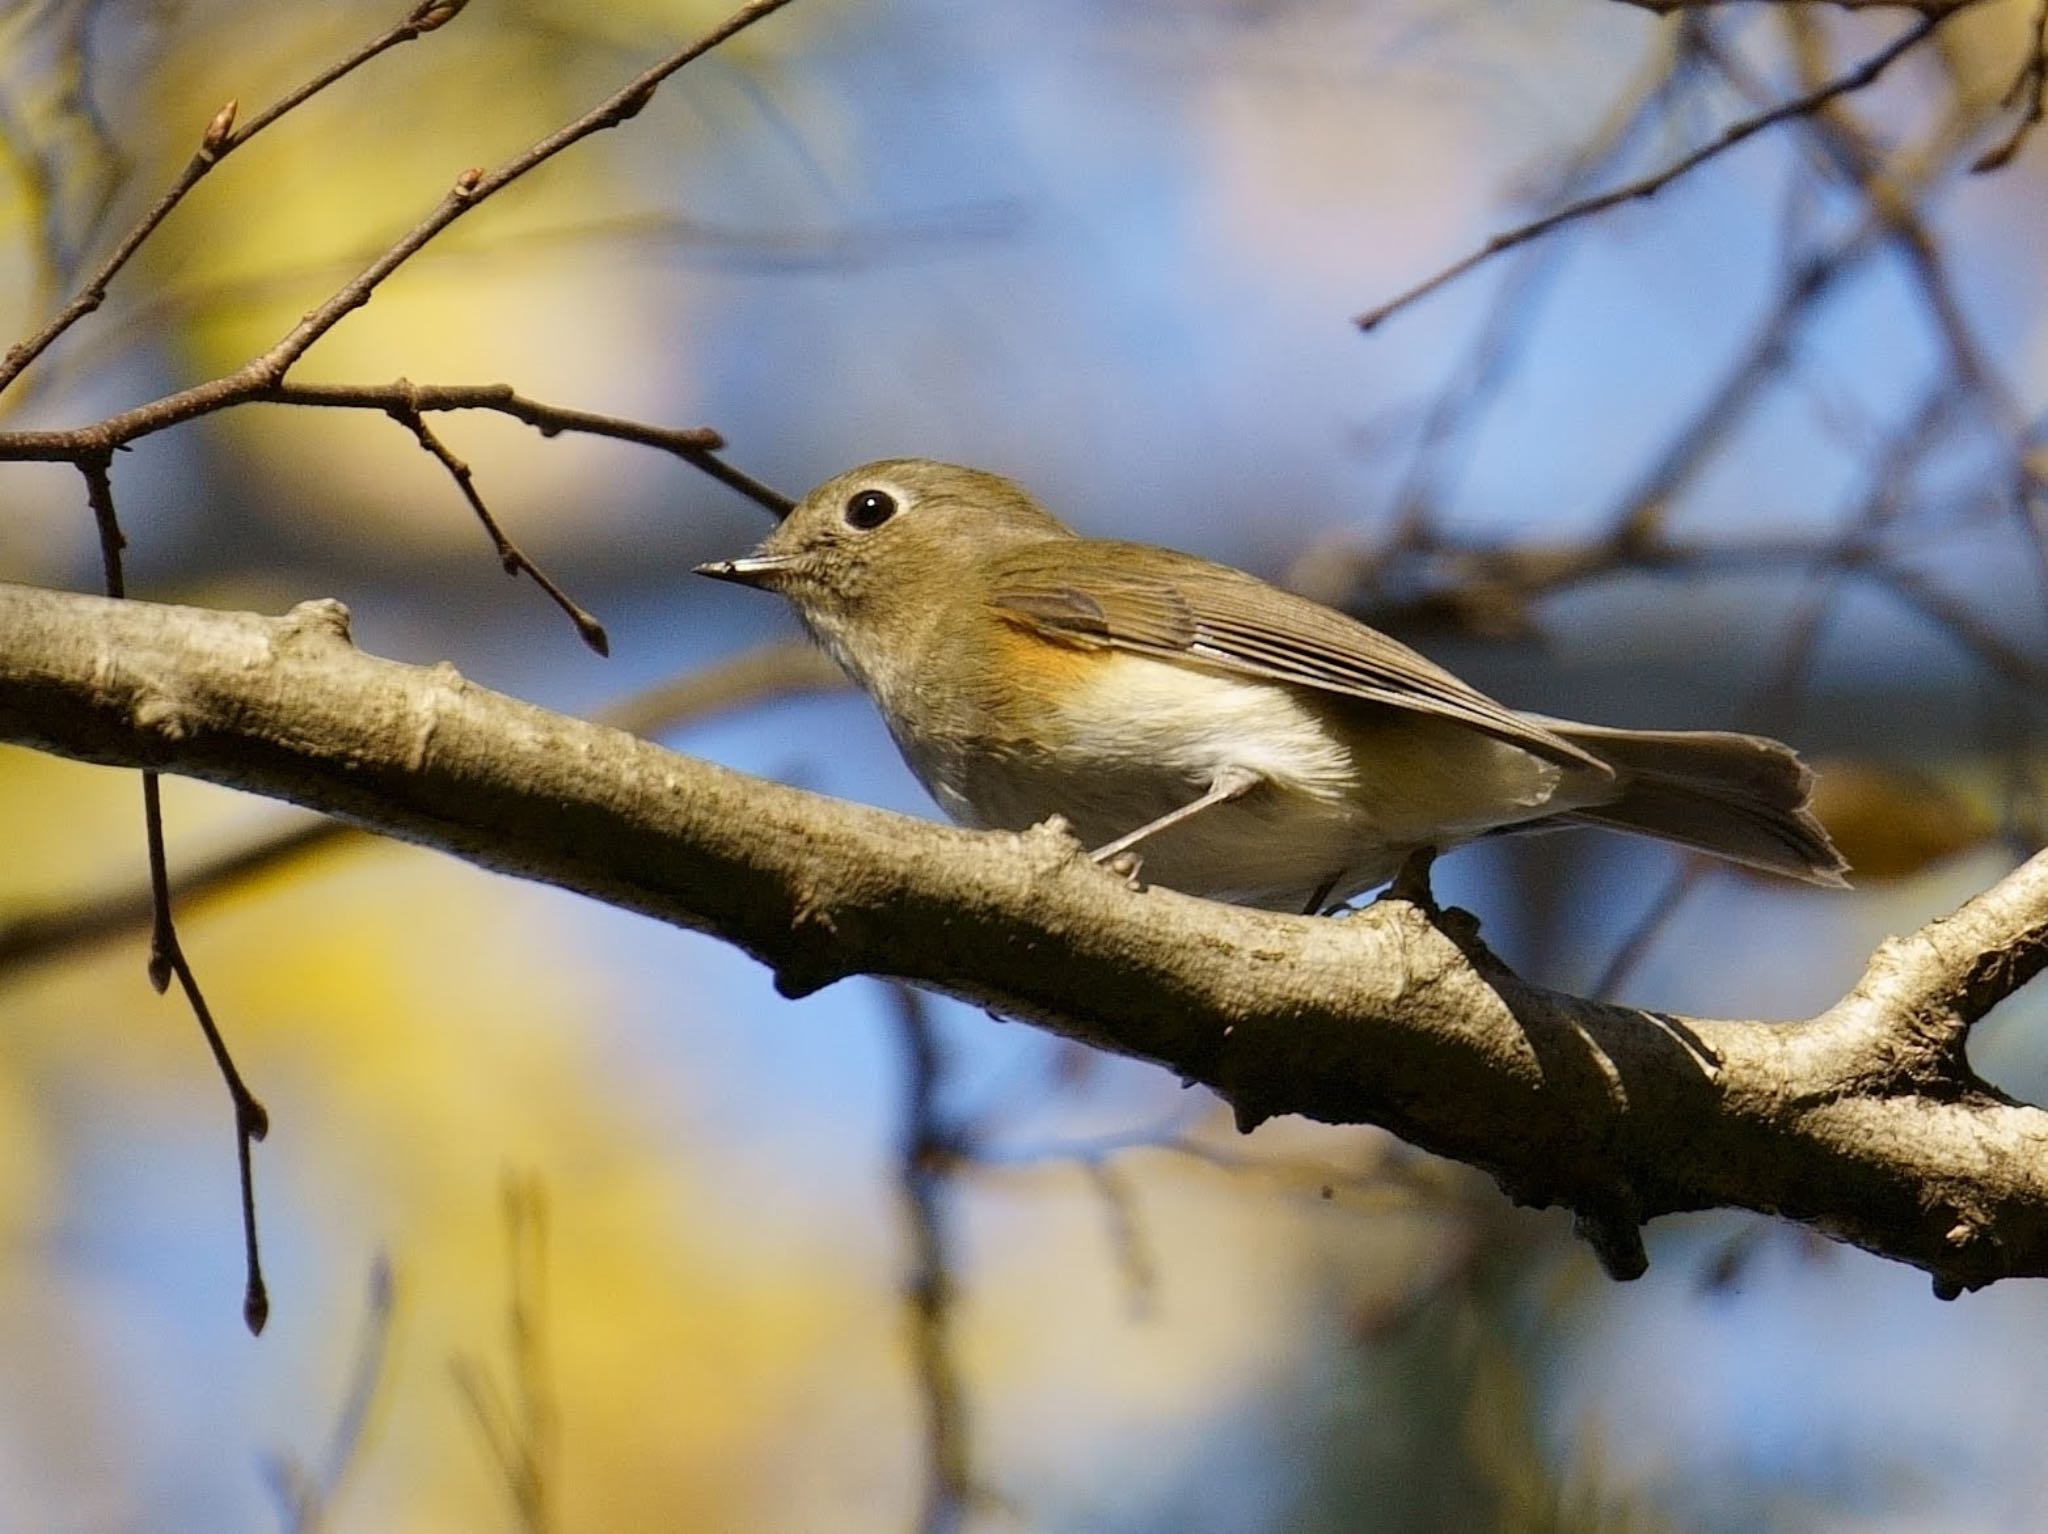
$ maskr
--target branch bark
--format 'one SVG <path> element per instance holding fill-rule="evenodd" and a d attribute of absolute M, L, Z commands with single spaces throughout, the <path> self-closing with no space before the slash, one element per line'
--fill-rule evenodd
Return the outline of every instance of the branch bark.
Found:
<path fill-rule="evenodd" d="M 1526 985 L 1488 952 L 1460 912 L 1436 921 L 1392 899 L 1342 921 L 1289 918 L 1123 885 L 1055 826 L 1011 836 L 954 830 L 756 780 L 474 686 L 449 667 L 410 668 L 356 651 L 339 603 L 310 602 L 277 619 L 0 586 L 0 738 L 80 759 L 185 774 L 311 807 L 507 874 L 543 881 L 734 943 L 773 967 L 782 992 L 797 997 L 855 972 L 900 977 L 998 1009 L 1099 1047 L 1158 1062 L 1223 1094 L 1245 1128 L 1278 1113 L 1385 1126 L 1420 1146 L 1485 1168 L 1517 1202 L 1571 1207 L 1611 1273 L 1642 1272 L 1641 1224 L 1660 1213 L 1727 1206 L 1778 1214 L 1929 1272 L 1945 1297 L 2010 1276 L 2048 1274 L 2048 1113 L 2007 1098 L 1974 1076 L 1963 1051 L 1971 1024 L 2048 964 L 2048 852 L 1954 914 L 1878 951 L 1858 986 L 1830 1010 L 1799 1023 L 1690 1019 L 1599 1004 Z"/>
<path fill-rule="evenodd" d="M 1980 4 L 1983 0 L 1772 0 L 1781 5 L 1812 4 L 1825 5 L 1842 10 L 1900 10 L 1918 12 L 1927 17 L 1940 17 Z M 1617 0 L 1623 4 L 1662 16 L 1691 10 L 1726 9 L 1751 0 Z"/>

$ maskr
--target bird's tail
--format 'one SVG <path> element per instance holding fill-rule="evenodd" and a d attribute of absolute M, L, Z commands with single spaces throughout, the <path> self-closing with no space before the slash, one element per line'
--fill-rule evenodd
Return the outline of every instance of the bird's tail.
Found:
<path fill-rule="evenodd" d="M 1561 819 L 1643 834 L 1753 867 L 1823 886 L 1846 887 L 1847 864 L 1808 807 L 1814 775 L 1791 748 L 1768 738 L 1733 733 L 1636 731 L 1541 719 L 1540 724 L 1616 767 L 1622 789 L 1616 800 L 1570 812 Z"/>

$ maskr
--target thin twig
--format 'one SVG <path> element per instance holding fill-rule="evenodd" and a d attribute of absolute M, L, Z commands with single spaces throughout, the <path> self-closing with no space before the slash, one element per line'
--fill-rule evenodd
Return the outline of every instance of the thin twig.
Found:
<path fill-rule="evenodd" d="M 648 68 L 596 106 L 491 171 L 475 167 L 462 172 L 439 204 L 356 276 L 310 312 L 272 346 L 243 368 L 266 383 L 280 382 L 304 353 L 350 312 L 367 304 L 378 286 L 446 228 L 504 188 L 583 139 L 626 122 L 645 109 L 665 79 L 745 29 L 786 6 L 792 0 L 752 0 L 691 43 Z"/>
<path fill-rule="evenodd" d="M 150 978 L 160 992 L 174 975 L 196 1018 L 233 1104 L 245 1261 L 244 1321 L 252 1333 L 260 1333 L 268 1318 L 269 1300 L 260 1262 L 252 1165 L 253 1144 L 268 1135 L 268 1113 L 246 1085 L 205 999 L 172 922 L 158 773 L 142 772 L 151 884 L 154 898 L 155 919 L 151 939 Z"/>
<path fill-rule="evenodd" d="M 1981 2 L 1978 0 L 1812 0 L 1844 10 L 1900 9 L 1914 11 L 1931 18 L 1946 17 Z M 1751 0 L 1616 0 L 1621 3 L 1659 15 L 1723 8 L 1747 3 Z"/>
<path fill-rule="evenodd" d="M 389 1255 L 379 1251 L 371 1267 L 365 1315 L 348 1384 L 317 1476 L 295 1454 L 279 1453 L 267 1456 L 264 1468 L 276 1497 L 285 1534 L 319 1534 L 326 1526 L 347 1476 L 360 1460 L 367 1439 L 372 1410 L 386 1382 L 395 1307 L 395 1288 Z"/>
<path fill-rule="evenodd" d="M 1503 385 L 1514 376 L 1514 354 L 1542 311 L 1544 294 L 1569 247 L 1559 241 L 1533 247 L 1515 262 L 1498 290 L 1488 314 L 1458 366 L 1427 411 L 1412 455 L 1393 499 L 1391 545 L 1398 548 L 1426 543 L 1431 509 L 1444 496 L 1443 450 L 1468 423 L 1484 414 Z M 1644 78 L 1622 94 L 1627 105 L 1614 111 L 1552 182 L 1551 196 L 1574 198 L 1622 159 L 1677 88 L 1693 51 L 1696 26 L 1675 27 L 1668 55 L 1651 59 Z"/>
<path fill-rule="evenodd" d="M 1354 323 L 1365 332 L 1495 256 L 1546 235 L 1561 226 L 1634 200 L 1649 198 L 1679 178 L 1774 124 L 1815 111 L 1830 101 L 1873 84 L 1896 61 L 1936 31 L 1956 11 L 1945 11 L 1922 18 L 1860 65 L 1817 89 L 1730 125 L 1720 136 L 1664 169 L 1611 191 L 1576 201 L 1535 220 L 1492 237 L 1481 248 L 1400 295 L 1356 317 Z"/>
<path fill-rule="evenodd" d="M 494 1381 L 483 1370 L 475 1359 L 466 1354 L 456 1354 L 449 1361 L 451 1379 L 468 1407 L 481 1437 L 514 1501 L 516 1510 L 523 1512 L 522 1467 L 518 1447 L 512 1435 L 510 1410 Z"/>
<path fill-rule="evenodd" d="M 507 1327 L 514 1400 L 509 1400 L 484 1365 L 468 1354 L 457 1353 L 448 1360 L 451 1373 L 502 1476 L 525 1534 L 545 1534 L 555 1526 L 552 1504 L 557 1424 L 542 1328 L 545 1320 L 546 1210 L 543 1185 L 536 1176 L 507 1173 L 503 1188 L 509 1290 Z"/>
<path fill-rule="evenodd" d="M 272 104 L 237 131 L 234 126 L 236 103 L 231 99 L 211 119 L 192 158 L 158 200 L 121 239 L 112 253 L 42 330 L 10 348 L 0 362 L 0 391 L 4 391 L 59 337 L 103 303 L 112 280 L 185 197 L 227 155 L 315 95 L 393 47 L 439 28 L 461 11 L 468 0 L 420 0 L 404 19 Z"/>
<path fill-rule="evenodd" d="M 390 412 L 409 408 L 422 412 L 484 410 L 510 416 L 551 437 L 564 432 L 597 436 L 654 448 L 680 458 L 781 518 L 794 507 L 794 500 L 724 462 L 716 453 L 725 445 L 719 432 L 703 427 L 668 427 L 546 403 L 520 395 L 509 385 L 418 385 L 402 379 L 386 385 L 284 384 L 252 394 L 249 401 L 310 407 L 368 409 Z M 0 433 L 0 459 L 8 456 L 9 435 Z"/>
<path fill-rule="evenodd" d="M 2014 158 L 2033 129 L 2048 109 L 2048 32 L 2048 0 L 2040 0 L 2034 17 L 2032 44 L 2002 100 L 2007 107 L 2024 107 L 2023 113 L 2005 138 L 1977 158 L 1969 168 L 1973 173 L 1982 174 L 2000 170 Z"/>
<path fill-rule="evenodd" d="M 391 409 L 391 416 L 413 433 L 420 446 L 445 468 L 493 542 L 502 568 L 511 576 L 525 572 L 571 620 L 584 642 L 600 656 L 609 656 L 609 640 L 603 625 L 572 598 L 508 537 L 487 506 L 475 484 L 473 470 L 444 444 L 428 425 L 415 402 L 408 401 Z"/>
<path fill-rule="evenodd" d="M 1136 1208 L 1135 1191 L 1121 1169 L 1104 1158 L 1085 1160 L 1080 1164 L 1101 1202 L 1106 1222 L 1108 1242 L 1118 1270 L 1122 1274 L 1133 1319 L 1147 1320 L 1154 1311 L 1158 1286 L 1158 1266 Z"/>
<path fill-rule="evenodd" d="M 635 118 L 665 79 L 792 0 L 755 0 L 697 39 L 644 71 L 586 113 L 489 172 L 466 169 L 436 207 L 271 346 L 230 373 L 154 399 L 88 426 L 45 432 L 0 432 L 0 461 L 81 462 L 143 436 L 252 401 L 291 403 L 350 403 L 331 392 L 303 391 L 293 398 L 284 394 L 285 376 L 314 343 L 372 298 L 378 286 L 463 214 L 584 138 Z M 782 517 L 792 502 L 714 456 L 718 438 L 579 413 L 541 408 L 506 389 L 498 397 L 454 403 L 417 403 L 420 410 L 498 409 L 547 430 L 582 430 L 659 446 Z M 384 39 L 256 119 L 238 138 L 228 117 L 217 117 L 206 138 L 216 159 L 224 145 L 236 144 L 384 47 L 445 24 L 461 6 L 460 0 L 427 0 Z M 19 368 L 100 301 L 89 286 L 80 297 L 80 311 L 20 348 Z M 117 254 L 124 261 L 157 224 L 146 223 Z M 388 389 L 374 407 L 387 411 L 395 394 Z"/>
<path fill-rule="evenodd" d="M 1864 565 L 1862 572 L 1910 608 L 1933 622 L 1986 666 L 2020 689 L 2038 695 L 2048 690 L 2048 662 L 2027 653 L 2001 635 L 1965 603 L 1945 593 L 1919 572 L 1894 563 Z"/>
<path fill-rule="evenodd" d="M 531 1534 L 542 1534 L 554 1524 L 551 1510 L 555 1484 L 559 1418 L 554 1397 L 545 1326 L 549 1315 L 546 1288 L 549 1235 L 545 1186 L 538 1175 L 507 1172 L 502 1190 L 510 1290 L 507 1312 L 508 1346 L 521 1431 L 524 1496 L 521 1509 Z"/>
<path fill-rule="evenodd" d="M 251 1147 L 268 1133 L 268 1113 L 246 1086 L 183 952 L 172 917 L 159 776 L 146 768 L 141 774 L 151 901 L 152 925 L 148 970 L 151 985 L 161 994 L 175 975 L 199 1025 L 233 1103 L 245 1262 L 244 1320 L 252 1333 L 260 1333 L 267 1319 L 270 1304 L 260 1265 Z M 102 548 L 104 585 L 110 598 L 125 596 L 122 550 L 126 542 L 121 532 L 110 480 L 110 456 L 102 453 L 80 463 Z"/>
<path fill-rule="evenodd" d="M 974 1496 L 965 1399 L 953 1351 L 951 1328 L 954 1284 L 947 1215 L 948 1187 L 960 1160 L 960 1145 L 940 1101 L 946 1062 L 922 994 L 903 984 L 889 985 L 906 1069 L 897 1183 L 912 1250 L 903 1294 L 909 1319 L 914 1370 L 924 1414 L 924 1489 L 918 1527 L 920 1534 L 950 1534 L 961 1527 Z"/>
<path fill-rule="evenodd" d="M 1930 323 L 1948 355 L 1957 386 L 1975 396 L 2011 445 L 2001 487 L 2005 505 L 2028 546 L 2043 599 L 2048 599 L 2048 530 L 2036 515 L 2033 498 L 2040 485 L 2021 444 L 2026 428 L 2024 413 L 1998 366 L 1976 339 L 1935 234 L 1907 196 L 1884 172 L 1882 151 L 1845 101 L 1835 101 L 1802 119 L 1802 126 L 1819 140 L 1846 180 L 1861 192 L 1909 267 Z M 1824 73 L 1822 32 L 1806 14 L 1794 8 L 1784 17 L 1803 76 L 1815 84 Z M 1740 85 L 1744 72 L 1738 59 L 1724 49 L 1723 70 Z M 2048 0 L 2044 0 L 2043 19 L 2048 19 Z"/>
<path fill-rule="evenodd" d="M 1689 855 L 1681 861 L 1613 953 L 1585 994 L 1596 1000 L 1610 1000 L 1632 974 L 1685 900 L 1704 878 L 1708 867 L 1705 859 Z"/>

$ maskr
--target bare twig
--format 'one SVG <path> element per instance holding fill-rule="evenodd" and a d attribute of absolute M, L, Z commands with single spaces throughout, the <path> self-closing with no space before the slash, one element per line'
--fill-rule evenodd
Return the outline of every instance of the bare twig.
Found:
<path fill-rule="evenodd" d="M 1533 328 L 1547 287 L 1569 247 L 1561 242 L 1547 242 L 1527 250 L 1511 268 L 1463 359 L 1426 412 L 1412 455 L 1394 497 L 1391 545 L 1396 548 L 1425 542 L 1431 509 L 1443 498 L 1445 448 L 1464 427 L 1484 413 L 1513 373 L 1517 343 Z M 1551 197 L 1576 198 L 1618 162 L 1674 93 L 1694 52 L 1693 26 L 1670 29 L 1671 47 L 1649 60 L 1643 79 L 1622 94 L 1622 102 L 1553 181 Z"/>
<path fill-rule="evenodd" d="M 252 1333 L 261 1333 L 269 1312 L 269 1300 L 260 1262 L 252 1165 L 253 1144 L 268 1135 L 268 1114 L 245 1083 L 201 991 L 172 921 L 158 773 L 145 770 L 142 775 L 154 915 L 150 961 L 150 977 L 160 992 L 174 975 L 198 1022 L 233 1104 L 245 1261 L 244 1320 Z"/>
<path fill-rule="evenodd" d="M 609 656 L 609 641 L 602 623 L 578 604 L 508 537 L 482 498 L 469 465 L 455 455 L 429 427 L 416 402 L 408 401 L 392 410 L 392 416 L 411 431 L 422 448 L 446 469 L 493 542 L 500 564 L 509 576 L 525 572 L 571 620 L 584 642 L 599 655 Z"/>
<path fill-rule="evenodd" d="M 1834 101 L 1801 120 L 1846 180 L 1860 191 L 1907 264 L 1933 330 L 1946 351 L 1958 387 L 1973 397 L 2010 444 L 2000 494 L 2030 552 L 2043 598 L 2048 601 L 2048 530 L 2036 514 L 2035 499 L 2041 485 L 2023 447 L 2026 428 L 2024 413 L 1997 365 L 1975 337 L 1935 234 L 1896 180 L 1885 174 L 1881 149 L 1845 101 Z M 1803 78 L 1815 83 L 1826 74 L 1822 33 L 1806 13 L 1794 8 L 1784 16 Z M 1755 92 L 1733 51 L 1723 49 L 1719 62 L 1733 83 Z M 1974 117 L 1966 107 L 1957 113 L 1958 128 Z M 1958 134 L 1957 149 L 1972 135 Z M 2048 2 L 2040 18 L 2048 23 Z"/>
<path fill-rule="evenodd" d="M 1692 170 L 1777 123 L 1813 112 L 1834 99 L 1872 85 L 1890 66 L 1934 33 L 1956 11 L 1952 9 L 1924 16 L 1858 66 L 1821 87 L 1730 125 L 1717 138 L 1662 170 L 1605 193 L 1578 200 L 1537 219 L 1490 238 L 1481 248 L 1398 296 L 1355 317 L 1358 328 L 1369 331 L 1390 317 L 1497 255 L 1537 239 L 1566 224 L 1631 201 L 1648 198 Z"/>
<path fill-rule="evenodd" d="M 1613 1000 L 1688 897 L 1708 873 L 1707 861 L 1693 855 L 1682 859 L 1623 938 L 1586 992 L 1595 999 Z"/>
<path fill-rule="evenodd" d="M 245 1084 L 182 949 L 172 916 L 159 777 L 147 768 L 141 773 L 152 915 L 148 975 L 159 994 L 175 976 L 193 1012 L 231 1098 L 235 1123 L 241 1216 L 245 1251 L 244 1320 L 252 1333 L 261 1333 L 270 1306 L 259 1257 L 251 1148 L 268 1133 L 268 1114 Z M 97 454 L 80 463 L 101 544 L 104 582 L 109 597 L 119 599 L 125 594 L 122 554 L 124 544 L 110 482 L 110 454 Z"/>
<path fill-rule="evenodd" d="M 1082 1160 L 1081 1166 L 1100 1200 L 1105 1217 L 1109 1247 L 1124 1282 L 1133 1318 L 1143 1320 L 1152 1314 L 1158 1289 L 1158 1265 L 1138 1213 L 1134 1190 L 1121 1169 L 1105 1158 Z"/>
<path fill-rule="evenodd" d="M 1945 17 L 1978 4 L 1981 0 L 1773 0 L 1778 4 L 1788 6 L 1804 4 L 1826 4 L 1842 10 L 1867 10 L 1894 9 L 1914 11 L 1930 18 Z M 1750 3 L 1750 0 L 1616 0 L 1622 4 L 1661 15 L 1721 8 Z"/>
<path fill-rule="evenodd" d="M 123 237 L 105 261 L 41 331 L 10 348 L 0 363 L 0 391 L 6 390 L 57 338 L 104 303 L 110 283 L 183 199 L 227 155 L 314 96 L 388 50 L 439 28 L 461 11 L 468 0 L 421 0 L 398 25 L 391 27 L 266 108 L 239 129 L 235 128 L 236 102 L 229 100 L 211 119 L 191 160 L 161 197 Z"/>
<path fill-rule="evenodd" d="M 501 1474 L 524 1534 L 543 1534 L 555 1527 L 554 1506 L 558 1422 L 544 1337 L 547 1236 L 545 1188 L 538 1177 L 508 1172 L 502 1189 L 508 1272 L 507 1337 L 512 1379 L 511 1399 L 497 1386 L 489 1370 L 475 1358 L 459 1352 L 450 1359 L 450 1371 Z"/>
<path fill-rule="evenodd" d="M 666 427 L 532 400 L 517 393 L 510 385 L 417 385 L 402 379 L 387 385 L 283 384 L 251 396 L 251 401 L 311 407 L 424 412 L 483 410 L 510 416 L 551 437 L 565 432 L 597 436 L 650 447 L 671 454 L 740 493 L 780 519 L 794 506 L 794 500 L 731 466 L 716 455 L 724 440 L 712 429 Z M 8 436 L 0 433 L 0 459 L 7 456 Z"/>
<path fill-rule="evenodd" d="M 291 367 L 347 314 L 369 302 L 380 284 L 469 210 L 582 139 L 625 122 L 642 110 L 665 79 L 742 30 L 786 5 L 791 0 L 753 0 L 699 38 L 650 67 L 589 111 L 493 170 L 465 170 L 436 207 L 266 350 L 228 373 L 82 427 L 52 431 L 0 433 L 0 460 L 80 462 L 152 433 L 246 403 L 356 404 L 331 390 L 300 390 L 294 398 L 282 390 Z M 543 430 L 590 431 L 645 443 L 674 453 L 779 515 L 787 510 L 786 500 L 713 456 L 718 439 L 537 405 L 503 389 L 472 389 L 464 403 L 416 400 L 417 409 L 487 408 L 518 416 Z M 444 23 L 461 7 L 453 0 L 426 0 L 390 37 L 398 41 Z M 404 388 L 396 385 L 360 402 L 364 408 L 404 408 Z M 282 103 L 243 131 L 242 139 L 274 119 L 288 105 Z M 208 141 L 241 142 L 217 119 Z M 27 343 L 17 373 L 47 341 Z M 50 339 L 100 302 L 95 298 L 51 334 Z M 156 225 L 131 237 L 137 245 Z"/>
<path fill-rule="evenodd" d="M 585 138 L 628 122 L 649 104 L 664 80 L 748 27 L 788 5 L 791 0 L 751 0 L 700 37 L 645 70 L 598 105 L 494 169 L 473 168 L 463 171 L 438 205 L 351 280 L 307 314 L 273 346 L 245 365 L 241 372 L 269 385 L 282 381 L 293 365 L 346 315 L 367 303 L 381 283 L 451 224 L 517 180 Z"/>
<path fill-rule="evenodd" d="M 897 1177 L 899 1197 L 909 1235 L 910 1257 L 904 1292 L 914 1372 L 923 1411 L 924 1482 L 918 1526 L 921 1534 L 952 1534 L 961 1528 L 975 1495 L 969 1444 L 967 1410 L 951 1337 L 954 1282 L 948 1215 L 949 1185 L 961 1161 L 961 1147 L 940 1097 L 944 1084 L 944 1054 L 923 997 L 908 985 L 895 984 L 889 990 L 906 1069 Z"/>
<path fill-rule="evenodd" d="M 347 1388 L 317 1472 L 311 1470 L 295 1455 L 281 1452 L 267 1457 L 264 1468 L 278 1502 L 284 1534 L 322 1534 L 349 1472 L 358 1464 L 368 1435 L 372 1409 L 386 1382 L 395 1307 L 395 1286 L 389 1256 L 380 1252 L 371 1265 L 366 1311 Z"/>
<path fill-rule="evenodd" d="M 2003 99 L 2005 105 L 2023 109 L 2018 120 L 2005 138 L 1977 158 L 1969 168 L 1975 173 L 1989 173 L 2002 168 L 2014 158 L 2035 126 L 2041 121 L 2048 106 L 2043 94 L 2048 94 L 2048 0 L 2040 0 L 2034 17 L 2032 44 Z"/>
<path fill-rule="evenodd" d="M 1922 614 L 1989 668 L 2022 690 L 2038 695 L 2048 690 L 2048 659 L 2031 655 L 2002 636 L 1966 604 L 1941 591 L 1925 575 L 1897 564 L 1873 564 L 1862 567 L 1863 573 L 1909 607 Z"/>
<path fill-rule="evenodd" d="M 137 436 L 277 393 L 291 365 L 411 256 L 468 209 L 570 145 L 636 115 L 666 77 L 788 0 L 755 0 L 696 41 L 643 73 L 600 105 L 490 174 L 467 170 L 436 209 L 264 353 L 228 374 L 96 423 L 66 431 L 11 434 L 0 446 L 0 459 L 69 461 L 80 468 L 97 525 L 109 596 L 123 596 L 122 542 L 109 479 L 110 456 Z M 20 376 L 62 333 L 99 307 L 112 280 L 190 191 L 223 156 L 380 53 L 448 23 L 462 10 L 467 0 L 420 0 L 401 22 L 260 113 L 237 133 L 232 100 L 214 115 L 184 173 L 118 244 L 112 255 L 44 329 L 11 350 L 0 364 L 0 390 Z M 150 977 L 161 992 L 174 976 L 192 1007 L 234 1103 L 246 1267 L 244 1317 L 252 1330 L 260 1330 L 269 1311 L 256 1232 L 251 1146 L 267 1132 L 267 1115 L 239 1074 L 179 941 L 172 917 L 158 780 L 145 769 L 143 787 L 153 910 Z M 426 425 L 416 391 L 402 380 L 379 401 L 446 467 L 491 535 L 507 570 L 525 569 L 574 620 L 587 643 L 603 652 L 604 630 L 507 539 L 476 491 L 469 471 Z M 716 440 L 700 437 L 686 445 L 688 460 L 755 496 L 779 514 L 786 502 L 710 456 Z M 550 418 L 544 406 L 525 414 L 543 429 L 596 430 L 601 417 Z M 531 405 L 504 389 L 492 406 L 514 414 Z M 659 444 L 678 451 L 684 447 L 669 433 Z M 658 439 L 665 435 L 649 427 L 637 439 Z"/>

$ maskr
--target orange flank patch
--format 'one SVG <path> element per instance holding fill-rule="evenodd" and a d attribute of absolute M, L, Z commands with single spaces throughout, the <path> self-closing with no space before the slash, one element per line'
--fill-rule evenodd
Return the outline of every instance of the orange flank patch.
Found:
<path fill-rule="evenodd" d="M 1025 627 L 1002 623 L 992 625 L 988 654 L 989 671 L 1001 680 L 992 690 L 989 711 L 1012 722 L 1020 711 L 1030 711 L 1034 723 L 1042 712 L 1059 712 L 1074 691 L 1092 685 L 1106 669 L 1124 658 L 1117 651 L 1081 640 L 1066 642 Z"/>

